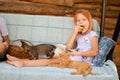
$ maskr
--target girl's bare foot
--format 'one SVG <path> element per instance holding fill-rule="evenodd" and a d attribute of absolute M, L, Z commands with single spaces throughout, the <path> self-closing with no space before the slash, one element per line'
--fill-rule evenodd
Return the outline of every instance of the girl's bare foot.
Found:
<path fill-rule="evenodd" d="M 23 67 L 23 65 L 22 61 L 9 61 L 8 59 L 7 63 L 17 67 L 19 68 Z"/>
<path fill-rule="evenodd" d="M 15 61 L 20 60 L 20 59 L 9 55 L 8 53 L 7 55 L 6 55 L 8 60 L 11 61 Z"/>

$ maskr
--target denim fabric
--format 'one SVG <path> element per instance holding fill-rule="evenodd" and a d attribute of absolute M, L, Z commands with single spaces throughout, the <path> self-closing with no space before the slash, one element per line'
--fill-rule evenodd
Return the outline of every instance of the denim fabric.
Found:
<path fill-rule="evenodd" d="M 104 62 L 106 57 L 109 52 L 115 45 L 115 41 L 109 38 L 104 37 L 100 37 L 99 44 L 99 53 L 93 60 L 94 67 L 95 66 L 102 66 Z"/>

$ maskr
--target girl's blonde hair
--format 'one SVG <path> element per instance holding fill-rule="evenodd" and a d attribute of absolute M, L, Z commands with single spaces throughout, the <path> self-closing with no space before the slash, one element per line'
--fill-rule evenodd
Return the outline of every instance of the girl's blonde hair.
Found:
<path fill-rule="evenodd" d="M 77 23 L 77 18 L 78 14 L 82 14 L 83 15 L 88 19 L 89 23 L 89 28 L 87 32 L 87 33 L 91 31 L 92 30 L 94 30 L 92 19 L 92 17 L 89 11 L 87 10 L 82 9 L 78 10 L 75 12 L 74 21 L 75 26 Z"/>

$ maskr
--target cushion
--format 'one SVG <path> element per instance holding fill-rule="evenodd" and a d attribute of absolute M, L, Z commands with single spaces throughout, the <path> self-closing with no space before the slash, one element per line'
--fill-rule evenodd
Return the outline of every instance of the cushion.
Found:
<path fill-rule="evenodd" d="M 97 21 L 98 20 L 93 19 L 92 22 L 93 20 L 94 29 L 98 36 L 99 39 L 100 36 L 100 27 Z"/>
<path fill-rule="evenodd" d="M 107 55 L 111 49 L 115 46 L 115 41 L 109 38 L 104 37 L 100 37 L 99 42 L 99 53 L 93 60 L 93 65 L 96 66 L 102 66 L 105 60 Z"/>

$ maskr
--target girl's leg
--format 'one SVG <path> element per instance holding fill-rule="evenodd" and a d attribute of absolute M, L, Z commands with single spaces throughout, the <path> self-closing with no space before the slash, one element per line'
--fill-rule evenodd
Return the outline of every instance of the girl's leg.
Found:
<path fill-rule="evenodd" d="M 17 67 L 28 67 L 37 66 L 35 67 L 40 66 L 46 66 L 53 63 L 59 63 L 59 59 L 58 58 L 55 58 L 51 59 L 46 59 L 32 60 L 21 60 L 13 61 L 15 60 L 9 61 L 10 60 L 7 61 L 8 63 Z"/>
<path fill-rule="evenodd" d="M 12 56 L 11 57 L 8 53 L 6 56 L 9 61 L 13 61 L 24 60 L 29 60 L 27 59 L 20 59 L 16 57 Z"/>
<path fill-rule="evenodd" d="M 23 67 L 23 63 L 20 61 L 11 61 L 7 60 L 7 63 L 20 68 L 21 67 Z"/>

